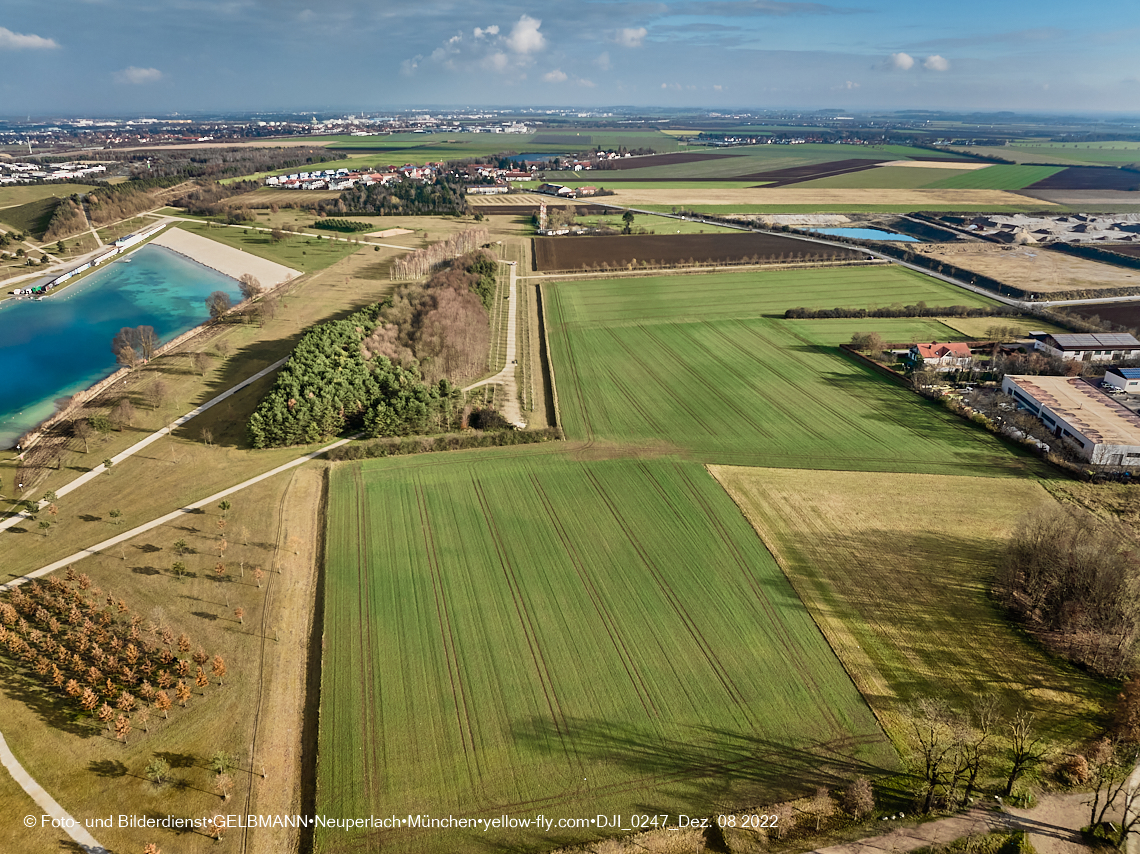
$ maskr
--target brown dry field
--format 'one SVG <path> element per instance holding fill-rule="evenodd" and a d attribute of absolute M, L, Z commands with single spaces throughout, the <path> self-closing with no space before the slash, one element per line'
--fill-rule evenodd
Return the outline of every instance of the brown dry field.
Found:
<path fill-rule="evenodd" d="M 739 263 L 751 259 L 758 261 L 824 253 L 829 260 L 862 259 L 864 254 L 856 250 L 836 249 L 783 236 L 748 233 L 734 234 L 632 235 L 537 238 L 533 240 L 534 262 L 538 271 L 569 270 L 584 270 L 605 265 L 616 267 L 647 263 L 651 266 L 665 266 L 689 263 Z"/>
<path fill-rule="evenodd" d="M 1047 293 L 1075 290 L 1128 287 L 1140 288 L 1140 270 L 1130 270 L 1112 265 L 1066 255 L 1035 246 L 1009 247 L 986 243 L 972 243 L 946 244 L 910 244 L 911 248 L 928 256 L 944 259 L 955 265 L 971 271 L 989 276 L 1002 282 L 1030 292 Z"/>
<path fill-rule="evenodd" d="M 920 189 L 902 190 L 880 189 L 812 189 L 778 188 L 706 189 L 695 186 L 691 189 L 655 189 L 625 190 L 614 184 L 615 195 L 606 198 L 609 203 L 625 206 L 654 205 L 691 207 L 710 205 L 764 205 L 779 206 L 802 205 L 826 206 L 831 205 L 856 206 L 907 206 L 919 210 L 949 205 L 978 207 L 1040 205 L 1041 201 L 1009 192 L 990 190 L 948 190 Z"/>
<path fill-rule="evenodd" d="M 324 464 L 310 464 L 244 489 L 231 498 L 226 582 L 214 577 L 217 507 L 144 533 L 119 548 L 85 558 L 74 566 L 105 590 L 123 598 L 139 614 L 154 616 L 158 608 L 175 633 L 184 631 L 211 652 L 222 653 L 229 667 L 224 686 L 196 692 L 186 708 L 172 707 L 168 719 L 152 713 L 148 732 L 136 725 L 125 746 L 104 731 L 75 723 L 67 707 L 22 679 L 7 679 L 0 697 L 0 714 L 6 740 L 32 778 L 81 823 L 107 814 L 199 816 L 221 812 L 235 814 L 297 814 L 301 812 L 301 756 L 307 747 L 303 709 L 322 520 L 320 505 Z M 246 847 L 240 829 L 231 829 L 222 845 L 200 833 L 114 827 L 90 829 L 93 836 L 112 851 L 141 851 L 147 843 L 156 842 L 162 850 L 198 854 L 220 850 L 247 850 L 253 854 L 295 850 L 296 831 L 270 829 L 250 831 Z M 58 831 L 47 845 L 39 830 L 24 833 L 23 816 L 41 814 L 22 793 L 0 785 L 0 847 L 7 854 L 73 849 Z M 213 791 L 214 775 L 206 766 L 218 749 L 237 757 L 234 793 L 226 803 Z M 156 788 L 145 778 L 145 767 L 157 755 L 173 766 L 172 784 Z M 191 573 L 181 582 L 170 574 L 174 541 L 184 539 L 193 550 L 183 559 Z M 105 520 L 69 522 L 113 532 Z M 258 586 L 250 568 L 262 566 L 266 574 Z M 242 623 L 233 617 L 234 606 L 246 608 Z"/>

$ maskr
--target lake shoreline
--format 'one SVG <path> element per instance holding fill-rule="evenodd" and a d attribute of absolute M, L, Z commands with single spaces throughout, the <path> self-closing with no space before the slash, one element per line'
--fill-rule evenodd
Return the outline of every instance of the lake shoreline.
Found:
<path fill-rule="evenodd" d="M 128 376 L 132 370 L 108 365 L 110 373 L 88 383 L 71 395 L 66 394 L 66 389 L 75 387 L 75 381 L 61 385 L 59 390 L 50 392 L 42 397 L 19 403 L 18 392 L 14 407 L 5 414 L 5 419 L 12 422 L 4 431 L 2 444 L 9 449 L 19 448 L 25 450 L 35 445 L 44 433 L 60 422 L 74 416 L 76 409 L 104 392 Z M 186 313 L 177 309 L 178 295 L 172 305 L 157 309 L 147 301 L 152 295 L 144 284 L 141 291 L 141 313 L 104 323 L 107 328 L 135 325 L 141 319 L 144 325 L 160 325 L 154 322 L 155 318 L 168 320 L 166 332 L 159 328 L 159 335 L 170 335 L 172 331 L 176 332 L 173 337 L 163 343 L 155 352 L 154 357 L 165 354 L 206 330 L 210 322 L 208 317 L 203 317 L 191 326 L 178 331 L 180 317 Z M 189 255 L 159 244 L 162 252 L 169 253 L 167 257 L 179 259 L 178 264 L 184 266 L 190 264 L 209 270 L 210 284 L 204 284 L 201 276 L 192 277 L 198 281 L 199 287 L 216 287 L 220 282 L 212 281 L 213 277 L 224 277 L 228 284 L 224 286 L 225 290 L 236 292 L 236 280 L 221 271 L 202 263 Z M 22 413 L 45 413 L 48 403 L 57 408 L 61 399 L 69 401 L 66 405 L 40 419 L 23 421 L 18 418 Z M 163 275 L 162 283 L 171 285 L 177 289 L 183 282 L 172 271 L 166 274 L 156 273 L 151 275 Z M 122 257 L 111 264 L 91 272 L 115 275 L 116 265 L 128 259 Z M 64 291 L 65 297 L 82 296 L 83 291 L 69 288 L 70 293 Z M 22 345 L 31 350 L 36 337 L 34 333 Z M 13 371 L 14 375 L 31 373 L 35 370 L 26 366 L 22 371 L 18 368 Z M 102 283 L 95 282 L 86 276 L 81 280 L 98 288 Z M 72 321 L 86 325 L 86 318 L 80 317 Z M 105 363 L 104 359 L 88 355 L 93 361 Z M 45 309 L 53 301 L 44 300 Z M 236 303 L 241 296 L 234 293 Z M 152 240 L 143 245 L 148 245 L 156 241 Z M 129 254 L 135 255 L 136 249 Z M 140 289 L 136 284 L 135 291 Z M 15 362 L 20 363 L 18 356 Z"/>

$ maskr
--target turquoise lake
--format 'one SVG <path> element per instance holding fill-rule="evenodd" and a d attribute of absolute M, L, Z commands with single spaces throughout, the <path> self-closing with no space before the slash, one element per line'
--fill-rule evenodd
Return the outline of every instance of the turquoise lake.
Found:
<path fill-rule="evenodd" d="M 850 238 L 889 241 L 912 242 L 919 242 L 918 239 L 910 236 L 873 228 L 853 228 L 821 228 L 813 230 L 819 233 L 850 237 Z"/>
<path fill-rule="evenodd" d="M 222 290 L 236 302 L 241 298 L 237 281 L 163 247 L 147 245 L 76 283 L 40 301 L 21 299 L 0 303 L 0 447 L 11 447 L 21 435 L 55 412 L 55 402 L 85 388 L 113 373 L 118 367 L 110 346 L 113 336 L 123 327 L 151 325 L 164 343 L 209 319 L 205 298 L 212 292 Z"/>

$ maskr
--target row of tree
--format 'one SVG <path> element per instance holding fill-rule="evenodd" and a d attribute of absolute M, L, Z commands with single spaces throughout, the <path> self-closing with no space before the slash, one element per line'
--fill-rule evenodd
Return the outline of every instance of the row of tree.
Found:
<path fill-rule="evenodd" d="M 1013 316 L 1020 314 L 1019 310 L 1010 306 L 998 305 L 986 307 L 974 307 L 958 305 L 944 306 L 929 306 L 922 301 L 913 305 L 896 304 L 891 306 L 871 309 L 856 308 L 811 309 L 803 307 L 790 308 L 785 311 L 785 319 L 883 318 L 928 317 L 968 317 Z"/>
<path fill-rule="evenodd" d="M 443 240 L 406 255 L 393 262 L 390 273 L 392 279 L 403 279 L 416 278 L 427 275 L 444 262 L 473 251 L 487 242 L 489 233 L 486 228 L 472 228 L 454 234 Z"/>
<path fill-rule="evenodd" d="M 407 180 L 391 184 L 358 185 L 344 192 L 338 199 L 317 202 L 317 209 L 331 215 L 355 214 L 376 215 L 461 215 L 469 212 L 464 184 L 457 176 L 438 177 L 431 183 Z"/>

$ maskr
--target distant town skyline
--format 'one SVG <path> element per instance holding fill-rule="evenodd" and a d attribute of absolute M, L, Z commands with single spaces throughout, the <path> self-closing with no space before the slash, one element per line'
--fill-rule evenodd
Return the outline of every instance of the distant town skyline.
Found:
<path fill-rule="evenodd" d="M 952 6 L 885 0 L 655 0 L 566 0 L 560 4 L 427 0 L 413 5 L 355 0 L 316 4 L 308 0 L 58 0 L 49 10 L 34 0 L 6 0 L 0 12 L 0 115 L 83 115 L 266 110 L 378 111 L 388 107 L 475 104 L 491 106 L 554 105 L 731 109 L 1008 110 L 1021 112 L 1140 114 L 1140 27 L 1128 26 L 1119 7 L 1051 2 L 987 2 L 962 0 Z"/>

